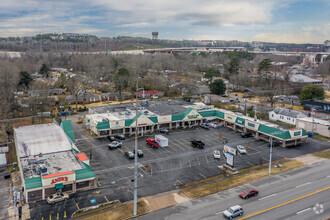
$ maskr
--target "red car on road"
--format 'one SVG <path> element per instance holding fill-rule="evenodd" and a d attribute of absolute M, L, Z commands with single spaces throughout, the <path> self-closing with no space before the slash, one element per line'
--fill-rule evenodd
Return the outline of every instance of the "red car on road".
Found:
<path fill-rule="evenodd" d="M 249 188 L 247 189 L 246 189 L 242 192 L 239 193 L 239 196 L 244 199 L 246 199 L 250 197 L 258 195 L 258 190 L 254 188 Z"/>
<path fill-rule="evenodd" d="M 147 137 L 146 142 L 147 144 L 153 147 L 158 147 L 159 145 L 159 143 L 154 140 L 156 139 L 148 138 Z"/>

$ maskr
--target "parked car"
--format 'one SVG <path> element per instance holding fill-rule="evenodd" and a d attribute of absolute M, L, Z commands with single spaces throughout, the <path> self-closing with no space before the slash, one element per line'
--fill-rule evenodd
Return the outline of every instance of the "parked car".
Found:
<path fill-rule="evenodd" d="M 108 147 L 111 151 L 113 149 L 122 147 L 122 142 L 114 141 L 112 141 L 109 145 L 108 143 Z"/>
<path fill-rule="evenodd" d="M 120 140 L 125 140 L 125 136 L 124 135 L 116 134 L 114 137 Z"/>
<path fill-rule="evenodd" d="M 115 141 L 117 139 L 113 138 L 115 137 L 107 136 L 107 139 L 111 142 Z"/>
<path fill-rule="evenodd" d="M 169 130 L 165 129 L 160 129 L 159 131 L 160 133 L 169 134 Z"/>
<path fill-rule="evenodd" d="M 146 142 L 147 144 L 153 147 L 159 147 L 159 143 L 156 141 L 154 140 L 156 139 L 148 138 L 147 137 Z"/>
<path fill-rule="evenodd" d="M 242 215 L 244 212 L 241 206 L 237 205 L 233 206 L 224 211 L 223 214 L 226 218 L 231 218 L 229 219 Z"/>
<path fill-rule="evenodd" d="M 126 151 L 125 154 L 128 159 L 134 159 L 135 157 L 134 153 L 131 151 Z"/>
<path fill-rule="evenodd" d="M 201 127 L 204 129 L 208 129 L 211 127 L 206 123 L 201 123 L 200 126 Z"/>
<path fill-rule="evenodd" d="M 197 147 L 201 149 L 204 148 L 205 145 L 206 144 L 201 141 L 193 140 L 192 139 L 191 143 L 193 147 Z"/>
<path fill-rule="evenodd" d="M 274 140 L 272 144 L 274 144 L 272 146 L 275 147 L 280 146 L 282 143 L 282 141 L 278 141 Z M 271 144 L 269 142 L 268 146 L 271 147 Z"/>
<path fill-rule="evenodd" d="M 137 156 L 139 157 L 143 157 L 144 155 L 142 150 L 138 149 L 137 152 Z M 135 153 L 135 148 L 133 151 L 134 155 Z"/>
<path fill-rule="evenodd" d="M 248 132 L 243 132 L 242 134 L 241 132 L 241 137 L 244 138 L 252 137 L 252 134 Z"/>
<path fill-rule="evenodd" d="M 220 159 L 221 157 L 220 151 L 219 150 L 215 150 L 213 153 L 214 159 Z"/>
<path fill-rule="evenodd" d="M 47 198 L 47 203 L 50 204 L 56 204 L 54 203 L 69 199 L 69 195 L 66 193 L 58 193 L 51 195 L 48 197 Z"/>
<path fill-rule="evenodd" d="M 240 154 L 247 154 L 247 152 L 244 146 L 240 145 L 237 146 L 237 150 L 238 150 Z"/>
<path fill-rule="evenodd" d="M 246 189 L 243 191 L 239 193 L 239 195 L 242 199 L 246 199 L 250 197 L 258 195 L 258 190 L 254 188 L 249 188 L 247 189 Z"/>

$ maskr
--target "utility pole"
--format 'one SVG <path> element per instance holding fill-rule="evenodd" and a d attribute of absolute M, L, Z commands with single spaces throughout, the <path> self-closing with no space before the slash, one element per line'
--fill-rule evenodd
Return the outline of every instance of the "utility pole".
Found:
<path fill-rule="evenodd" d="M 273 137 L 270 137 L 270 151 L 269 166 L 269 176 L 271 173 L 271 169 L 272 163 L 271 165 L 272 161 L 272 153 L 273 141 Z"/>
<path fill-rule="evenodd" d="M 257 114 L 256 116 L 257 108 L 257 102 L 255 102 L 255 110 L 254 119 L 256 122 L 257 118 Z"/>
<path fill-rule="evenodd" d="M 137 152 L 138 134 L 138 73 L 136 76 L 136 114 L 135 118 L 136 122 L 135 127 L 135 143 L 134 164 L 134 206 L 133 215 L 136 216 L 137 214 Z"/>
<path fill-rule="evenodd" d="M 91 134 L 92 136 L 92 132 L 90 129 L 90 161 L 92 158 L 92 139 Z"/>
<path fill-rule="evenodd" d="M 245 103 L 245 116 L 247 116 L 247 108 L 246 103 L 247 105 L 247 101 L 248 100 L 244 99 Z"/>
<path fill-rule="evenodd" d="M 314 117 L 315 111 L 314 113 L 315 109 L 314 108 L 310 109 L 312 110 L 312 133 L 314 136 Z"/>

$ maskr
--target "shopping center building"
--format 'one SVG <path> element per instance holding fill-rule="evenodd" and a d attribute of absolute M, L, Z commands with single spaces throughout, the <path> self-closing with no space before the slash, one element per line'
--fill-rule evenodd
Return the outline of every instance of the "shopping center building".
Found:
<path fill-rule="evenodd" d="M 26 202 L 30 202 L 47 199 L 48 196 L 60 191 L 62 192 L 73 193 L 80 190 L 92 189 L 96 187 L 96 175 L 89 166 L 89 161 L 84 153 L 80 153 L 75 144 L 75 141 L 71 121 L 63 121 L 61 125 L 53 123 L 18 127 L 14 129 L 15 144 L 24 192 Z"/>
<path fill-rule="evenodd" d="M 271 137 L 275 140 L 282 141 L 282 146 L 284 147 L 297 145 L 307 141 L 307 133 L 302 129 L 296 129 L 284 130 L 275 124 L 245 116 L 240 113 L 215 108 L 199 103 L 192 105 L 187 103 L 179 105 L 173 108 L 174 105 L 164 102 L 152 102 L 150 105 L 138 108 L 138 115 L 135 114 L 135 106 L 125 105 L 127 106 L 107 106 L 93 107 L 90 111 L 91 114 L 86 115 L 85 122 L 86 128 L 91 130 L 99 137 L 103 137 L 112 136 L 116 134 L 135 135 L 136 119 L 138 123 L 138 134 L 150 133 L 164 129 L 169 129 L 188 128 L 198 125 L 203 122 L 212 121 L 217 123 L 221 123 L 226 127 L 230 128 L 238 132 L 248 132 L 252 133 L 254 137 L 269 142 Z M 173 112 L 173 115 L 167 113 Z"/>

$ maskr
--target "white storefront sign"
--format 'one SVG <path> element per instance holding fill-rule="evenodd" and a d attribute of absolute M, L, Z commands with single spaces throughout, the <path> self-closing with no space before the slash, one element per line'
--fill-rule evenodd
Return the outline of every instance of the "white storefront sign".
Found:
<path fill-rule="evenodd" d="M 62 183 L 64 184 L 68 182 L 73 182 L 75 179 L 75 172 L 73 171 L 70 171 L 66 172 L 55 174 L 46 175 L 42 177 L 42 184 L 43 186 L 47 186 L 54 185 L 55 187 L 55 184 Z"/>
<path fill-rule="evenodd" d="M 110 121 L 110 129 L 117 129 L 124 128 L 125 126 L 125 121 L 123 120 L 120 120 L 116 121 Z"/>
<path fill-rule="evenodd" d="M 155 123 L 153 122 L 147 117 L 143 115 L 141 115 L 138 119 L 138 126 L 147 126 L 152 125 Z M 135 124 L 134 122 L 132 126 L 135 126 Z"/>
<path fill-rule="evenodd" d="M 171 121 L 171 117 L 173 116 L 169 115 L 165 115 L 161 116 L 158 116 L 158 122 L 159 124 L 166 123 L 170 123 Z"/>
<path fill-rule="evenodd" d="M 231 115 L 227 114 L 225 114 L 225 121 L 232 123 L 235 123 L 236 120 L 236 116 Z"/>
<path fill-rule="evenodd" d="M 227 145 L 224 145 L 224 149 L 225 151 L 230 153 L 234 155 L 236 155 L 237 150 Z"/>

